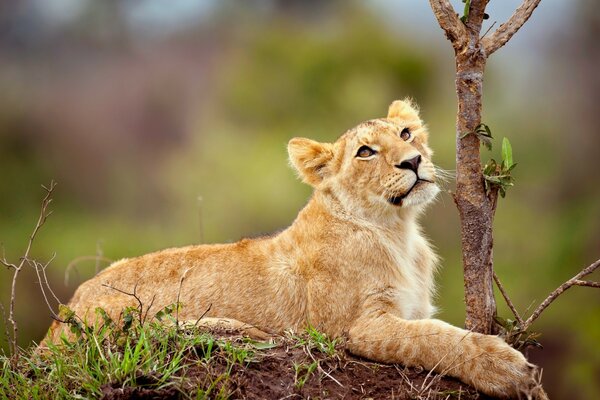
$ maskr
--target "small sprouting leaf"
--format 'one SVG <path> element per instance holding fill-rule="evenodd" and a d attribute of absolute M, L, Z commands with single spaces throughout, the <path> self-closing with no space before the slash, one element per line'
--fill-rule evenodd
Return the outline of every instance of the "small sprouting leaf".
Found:
<path fill-rule="evenodd" d="M 494 159 L 490 159 L 486 165 L 484 167 L 483 174 L 487 176 L 491 176 L 492 175 L 496 172 L 497 168 L 497 164 L 495 160 Z"/>
<path fill-rule="evenodd" d="M 508 168 L 513 165 L 512 148 L 512 147 L 508 139 L 509 138 L 504 137 L 502 143 L 502 159 L 505 164 L 506 168 Z"/>
<path fill-rule="evenodd" d="M 470 0 L 466 0 L 464 1 L 463 1 L 465 5 L 464 8 L 463 16 L 460 18 L 463 23 L 467 23 L 468 21 L 470 9 Z"/>

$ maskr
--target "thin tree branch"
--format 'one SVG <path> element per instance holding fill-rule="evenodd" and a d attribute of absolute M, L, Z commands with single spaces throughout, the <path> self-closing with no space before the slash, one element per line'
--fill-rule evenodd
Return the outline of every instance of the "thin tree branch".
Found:
<path fill-rule="evenodd" d="M 54 319 L 58 319 L 59 317 L 54 311 L 47 296 L 44 284 L 54 299 L 58 304 L 62 304 L 50 287 L 48 282 L 47 277 L 45 272 L 48 265 L 53 261 L 56 256 L 56 253 L 54 253 L 51 259 L 45 264 L 40 263 L 35 260 L 27 260 L 28 264 L 34 269 L 38 278 L 40 289 L 48 308 L 50 311 Z"/>
<path fill-rule="evenodd" d="M 44 224 L 47 218 L 51 215 L 52 211 L 48 211 L 48 207 L 52 201 L 52 195 L 57 183 L 53 179 L 48 187 L 41 185 L 46 192 L 41 205 L 39 217 L 27 243 L 26 248 L 18 264 L 11 263 L 7 261 L 3 250 L 3 255 L 0 264 L 5 266 L 14 269 L 11 287 L 8 320 L 12 327 L 12 335 L 11 342 L 13 362 L 17 362 L 19 350 L 17 342 L 18 340 L 18 325 L 14 315 L 16 294 L 16 286 L 19 274 L 26 262 L 29 262 L 29 255 L 33 243 L 39 230 Z"/>
<path fill-rule="evenodd" d="M 551 303 L 560 295 L 572 286 L 586 286 L 600 288 L 600 282 L 584 281 L 581 278 L 590 274 L 600 266 L 600 259 L 599 259 L 581 271 L 576 275 L 561 285 L 556 289 L 542 302 L 525 322 L 521 328 L 526 331 L 529 327 Z"/>
<path fill-rule="evenodd" d="M 437 20 L 440 26 L 445 32 L 447 39 L 449 40 L 456 51 L 460 51 L 467 43 L 467 33 L 464 25 L 448 0 L 430 0 L 430 5 Z"/>
<path fill-rule="evenodd" d="M 573 280 L 573 285 L 582 286 L 586 286 L 591 287 L 600 288 L 600 282 L 591 281 L 575 280 L 574 282 Z"/>
<path fill-rule="evenodd" d="M 493 272 L 493 277 L 496 284 L 498 288 L 505 300 L 508 306 L 512 312 L 520 326 L 524 326 L 524 322 L 508 295 L 495 272 Z"/>
<path fill-rule="evenodd" d="M 139 296 L 137 294 L 137 290 L 138 284 L 137 282 L 134 286 L 133 291 L 132 293 L 124 291 L 124 290 L 117 288 L 107 284 L 100 285 L 116 291 L 125 295 L 132 297 L 137 301 L 139 313 L 140 323 L 143 323 L 143 303 Z"/>
<path fill-rule="evenodd" d="M 522 4 L 515 11 L 508 21 L 500 25 L 494 33 L 488 37 L 483 39 L 482 43 L 485 53 L 488 57 L 497 50 L 508 42 L 512 37 L 523 25 L 530 17 L 541 0 L 524 0 Z"/>

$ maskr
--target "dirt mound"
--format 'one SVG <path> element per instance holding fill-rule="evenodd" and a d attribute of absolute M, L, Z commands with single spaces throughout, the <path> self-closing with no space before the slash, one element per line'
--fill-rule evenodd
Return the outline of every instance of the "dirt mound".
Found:
<path fill-rule="evenodd" d="M 222 345 L 217 350 L 213 349 L 207 357 L 207 348 L 195 348 L 187 354 L 185 362 L 187 366 L 171 379 L 174 384 L 166 388 L 152 388 L 160 378 L 155 376 L 139 376 L 133 388 L 117 383 L 102 386 L 103 399 L 176 399 L 180 398 L 235 399 L 465 399 L 486 399 L 473 389 L 454 379 L 397 365 L 384 365 L 356 357 L 346 352 L 341 344 L 331 351 L 321 351 L 309 343 L 300 344 L 294 340 L 280 338 L 274 344 L 253 342 L 254 351 L 242 355 L 238 362 L 232 362 L 232 352 Z M 226 340 L 234 344 L 249 344 L 248 340 L 228 333 Z"/>

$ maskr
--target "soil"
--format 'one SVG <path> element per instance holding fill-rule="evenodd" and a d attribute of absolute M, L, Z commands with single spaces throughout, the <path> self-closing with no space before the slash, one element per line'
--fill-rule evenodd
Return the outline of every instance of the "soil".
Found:
<path fill-rule="evenodd" d="M 136 378 L 137 387 L 129 387 L 116 383 L 102 386 L 104 400 L 142 399 L 176 399 L 195 398 L 198 387 L 210 391 L 205 398 L 254 399 L 452 399 L 468 400 L 473 399 L 489 399 L 468 386 L 454 379 L 397 365 L 387 365 L 376 363 L 351 355 L 340 346 L 334 355 L 330 356 L 287 339 L 279 339 L 275 348 L 255 351 L 251 361 L 243 363 L 231 363 L 224 353 L 215 352 L 210 361 L 202 360 L 202 352 L 190 352 L 188 360 L 191 366 L 180 372 L 178 377 L 173 379 L 174 384 L 165 388 L 154 388 L 159 377 L 144 375 Z M 233 337 L 228 333 L 227 340 L 240 341 L 241 337 Z M 314 371 L 306 372 L 312 363 Z"/>

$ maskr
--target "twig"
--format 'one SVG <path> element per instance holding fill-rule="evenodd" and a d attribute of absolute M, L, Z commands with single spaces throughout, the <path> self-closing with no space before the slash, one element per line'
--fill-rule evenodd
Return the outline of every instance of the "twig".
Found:
<path fill-rule="evenodd" d="M 180 279 L 178 290 L 177 294 L 175 308 L 176 306 L 175 312 L 176 310 L 176 330 L 179 331 L 179 316 L 180 300 L 180 296 L 183 283 L 187 273 L 190 269 L 186 269 L 182 275 Z"/>
<path fill-rule="evenodd" d="M 342 384 L 335 378 L 329 373 L 324 370 L 321 366 L 319 361 L 315 359 L 315 358 L 312 354 L 312 353 L 308 347 L 305 347 L 305 353 L 307 353 L 310 357 L 317 365 L 317 369 L 322 373 L 328 377 L 337 384 L 344 389 L 344 385 Z"/>
<path fill-rule="evenodd" d="M 154 304 L 156 298 L 156 294 L 154 294 L 149 304 L 146 308 L 146 312 L 144 313 L 143 318 L 140 319 L 142 326 L 147 320 L 147 318 L 150 310 Z"/>
<path fill-rule="evenodd" d="M 573 283 L 573 285 L 582 286 L 586 286 L 591 287 L 600 288 L 600 282 L 590 281 L 575 280 L 571 283 Z"/>
<path fill-rule="evenodd" d="M 457 51 L 465 46 L 467 37 L 466 29 L 464 25 L 457 15 L 454 9 L 448 0 L 429 0 L 433 12 L 440 26 L 445 32 L 446 36 L 453 46 Z"/>
<path fill-rule="evenodd" d="M 523 25 L 530 17 L 541 0 L 524 0 L 522 4 L 518 7 L 508 21 L 500 25 L 496 31 L 490 36 L 482 40 L 482 45 L 487 56 L 489 56 L 509 41 L 512 37 Z"/>
<path fill-rule="evenodd" d="M 505 300 L 508 306 L 512 312 L 520 326 L 522 327 L 524 324 L 524 322 L 508 295 L 500 281 L 497 275 L 494 270 L 493 275 L 493 277 L 496 284 L 498 288 Z"/>
<path fill-rule="evenodd" d="M 566 290 L 573 286 L 586 286 L 600 288 L 600 282 L 586 281 L 581 280 L 581 278 L 590 274 L 600 267 L 600 259 L 599 259 L 581 271 L 572 278 L 561 285 L 556 289 L 539 305 L 528 319 L 523 323 L 523 330 L 527 330 L 529 327 L 551 303 Z"/>
<path fill-rule="evenodd" d="M 49 300 L 45 290 L 43 285 L 45 285 L 58 304 L 61 304 L 60 300 L 59 300 L 50 287 L 48 283 L 46 273 L 45 275 L 45 270 L 49 264 L 53 261 L 56 256 L 56 253 L 54 253 L 50 260 L 45 264 L 43 265 L 35 260 L 27 260 L 28 264 L 34 269 L 38 278 L 40 289 L 48 308 L 52 314 L 55 319 L 59 318 L 55 312 Z"/>
<path fill-rule="evenodd" d="M 52 212 L 47 209 L 52 201 L 52 196 L 56 183 L 53 179 L 48 187 L 41 185 L 46 192 L 41 204 L 40 214 L 33 230 L 30 236 L 25 250 L 18 264 L 11 263 L 7 261 L 3 251 L 3 255 L 0 264 L 13 269 L 13 275 L 11 287 L 11 294 L 9 306 L 9 312 L 8 321 L 12 326 L 12 336 L 10 339 L 12 350 L 13 363 L 17 361 L 19 349 L 17 344 L 18 334 L 18 325 L 14 316 L 16 293 L 16 285 L 19 274 L 28 260 L 32 245 L 38 232 Z"/>
<path fill-rule="evenodd" d="M 138 283 L 136 283 L 133 288 L 133 292 L 127 292 L 123 290 L 112 286 L 107 284 L 102 284 L 101 286 L 111 289 L 128 296 L 132 297 L 137 301 L 138 305 L 140 323 L 143 324 L 144 321 L 143 316 L 143 303 L 140 298 L 137 294 L 137 291 Z"/>
<path fill-rule="evenodd" d="M 46 269 L 51 262 L 53 261 L 56 256 L 56 253 L 54 253 L 50 260 L 43 266 L 42 271 L 42 277 L 44 278 L 44 282 L 47 288 L 50 292 L 51 294 L 54 298 L 57 303 L 60 304 L 62 303 L 58 297 L 56 295 L 49 284 L 46 272 Z"/>
<path fill-rule="evenodd" d="M 497 21 L 494 21 L 492 24 L 485 32 L 481 37 L 480 40 L 481 40 L 486 37 L 486 36 L 492 29 L 492 28 L 496 25 Z"/>
<path fill-rule="evenodd" d="M 211 309 L 212 307 L 212 303 L 210 303 L 208 307 L 203 313 L 197 320 L 195 324 L 194 323 L 194 328 L 197 328 L 199 323 L 206 315 Z"/>

